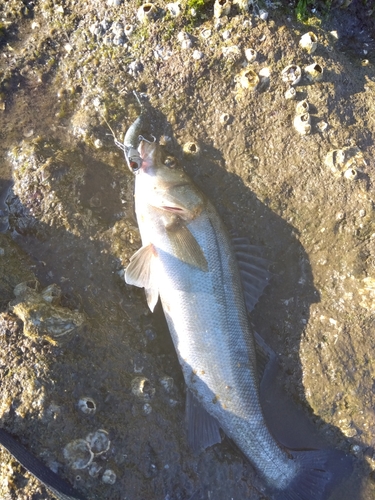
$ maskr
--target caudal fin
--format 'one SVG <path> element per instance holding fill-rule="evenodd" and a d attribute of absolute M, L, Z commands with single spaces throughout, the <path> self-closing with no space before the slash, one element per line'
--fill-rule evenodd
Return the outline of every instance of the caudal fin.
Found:
<path fill-rule="evenodd" d="M 273 500 L 327 500 L 336 486 L 346 477 L 350 475 L 353 467 L 352 458 L 337 450 L 315 450 L 311 451 L 293 451 L 292 455 L 299 465 L 300 472 L 285 490 L 280 490 L 272 495 Z"/>

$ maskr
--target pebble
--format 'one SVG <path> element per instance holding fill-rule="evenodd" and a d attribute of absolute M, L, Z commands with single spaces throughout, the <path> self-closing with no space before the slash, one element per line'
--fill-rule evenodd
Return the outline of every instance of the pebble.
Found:
<path fill-rule="evenodd" d="M 188 34 L 186 32 L 182 31 L 180 31 L 177 36 L 177 40 L 180 42 L 184 42 L 183 41 L 190 38 Z"/>
<path fill-rule="evenodd" d="M 112 29 L 113 33 L 118 36 L 123 36 L 124 34 L 124 27 L 122 23 L 121 22 L 117 22 L 113 24 Z"/>
<path fill-rule="evenodd" d="M 191 48 L 193 44 L 191 39 L 187 38 L 189 39 L 184 39 L 181 43 L 181 48 L 185 50 Z"/>
<path fill-rule="evenodd" d="M 102 33 L 103 29 L 99 22 L 96 22 L 90 26 L 89 29 L 89 30 L 92 34 L 96 36 L 100 36 Z"/>
<path fill-rule="evenodd" d="M 201 36 L 202 38 L 207 39 L 211 37 L 212 33 L 211 29 L 205 28 L 201 31 Z"/>
<path fill-rule="evenodd" d="M 113 39 L 112 43 L 117 46 L 120 46 L 125 44 L 125 39 L 123 37 L 119 37 L 115 36 Z"/>
<path fill-rule="evenodd" d="M 203 52 L 199 51 L 200 50 L 195 50 L 192 55 L 193 59 L 197 60 L 201 60 L 204 56 Z"/>
<path fill-rule="evenodd" d="M 142 72 L 144 68 L 143 65 L 140 61 L 134 61 L 128 65 L 128 73 L 135 77 L 140 73 Z"/>

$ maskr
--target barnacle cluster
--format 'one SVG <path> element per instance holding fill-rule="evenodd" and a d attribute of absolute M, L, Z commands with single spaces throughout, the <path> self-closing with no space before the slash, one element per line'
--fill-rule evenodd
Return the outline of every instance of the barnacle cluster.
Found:
<path fill-rule="evenodd" d="M 329 169 L 335 177 L 344 177 L 349 180 L 353 180 L 357 179 L 359 174 L 363 171 L 366 166 L 366 162 L 360 149 L 356 146 L 350 146 L 337 149 L 331 151 L 326 155 L 324 163 Z"/>
<path fill-rule="evenodd" d="M 88 469 L 90 476 L 94 477 L 98 476 L 103 467 L 94 461 L 95 458 L 106 453 L 110 448 L 111 442 L 107 431 L 103 429 L 98 430 L 90 433 L 83 439 L 76 439 L 68 443 L 63 450 L 63 455 L 66 462 L 73 470 L 79 470 Z M 107 484 L 114 484 L 116 480 L 116 475 L 111 469 L 107 469 L 103 472 L 102 481 Z"/>
<path fill-rule="evenodd" d="M 24 323 L 24 334 L 31 337 L 42 337 L 54 344 L 57 340 L 80 327 L 84 323 L 85 319 L 84 314 L 78 311 L 73 311 L 65 307 L 60 306 L 59 303 L 61 292 L 57 285 L 51 285 L 40 292 L 36 283 L 34 288 L 28 283 L 21 283 L 15 287 L 14 292 L 16 298 L 10 303 L 13 313 L 17 315 Z"/>

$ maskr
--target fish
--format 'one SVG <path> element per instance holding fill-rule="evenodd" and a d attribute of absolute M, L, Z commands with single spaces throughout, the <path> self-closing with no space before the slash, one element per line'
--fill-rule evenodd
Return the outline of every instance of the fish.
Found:
<path fill-rule="evenodd" d="M 261 477 L 271 498 L 279 500 L 323 500 L 333 482 L 333 475 L 328 468 L 329 461 L 338 459 L 338 450 L 291 451 L 279 444 L 268 429 L 260 403 L 255 341 L 248 314 L 258 300 L 269 280 L 268 264 L 244 238 L 232 239 L 213 205 L 185 172 L 157 141 L 149 141 L 139 136 L 137 162 L 132 170 L 135 175 L 135 211 L 143 246 L 131 257 L 125 272 L 126 284 L 144 288 L 149 309 L 153 312 L 159 297 L 183 373 L 187 389 L 186 411 L 188 423 L 188 440 L 193 449 L 198 451 L 221 441 L 220 429 L 233 440 Z M 134 128 L 128 133 L 127 142 L 135 147 Z"/>

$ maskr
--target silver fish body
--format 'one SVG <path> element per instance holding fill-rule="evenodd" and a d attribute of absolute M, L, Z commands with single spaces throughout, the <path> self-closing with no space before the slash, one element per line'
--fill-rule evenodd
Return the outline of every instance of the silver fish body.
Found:
<path fill-rule="evenodd" d="M 307 478 L 297 495 L 288 493 L 304 470 L 304 461 L 293 456 L 278 444 L 269 431 L 264 419 L 259 399 L 254 342 L 248 319 L 236 256 L 227 232 L 213 206 L 182 170 L 169 167 L 162 159 L 159 146 L 142 141 L 139 148 L 142 165 L 135 175 L 135 208 L 143 246 L 132 258 L 125 274 L 126 283 L 144 287 L 151 311 L 160 297 L 163 308 L 188 389 L 198 403 L 239 447 L 273 491 L 282 493 L 274 498 L 320 499 L 329 479 L 324 470 L 325 455 L 317 455 L 312 475 L 307 471 Z"/>
<path fill-rule="evenodd" d="M 254 345 L 249 325 L 236 258 L 228 235 L 214 207 L 182 171 L 172 170 L 160 163 L 156 167 L 157 145 L 142 143 L 141 148 L 141 157 L 145 158 L 144 166 L 137 172 L 135 186 L 135 206 L 143 247 L 152 246 L 149 267 L 149 284 L 146 291 L 153 307 L 159 295 L 187 385 L 197 400 L 211 416 L 215 418 L 227 435 L 232 438 L 270 484 L 284 488 L 296 474 L 296 464 L 271 436 L 264 420 L 259 400 Z M 171 233 L 180 231 L 179 224 L 194 237 L 207 263 L 198 255 L 196 264 L 182 260 Z M 127 281 L 132 282 L 128 268 Z"/>

